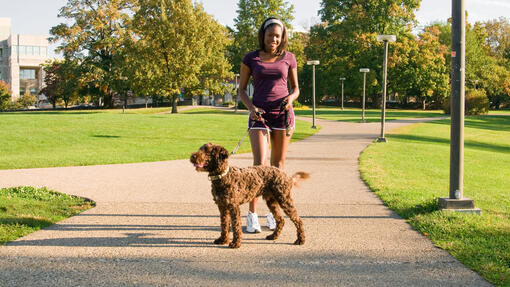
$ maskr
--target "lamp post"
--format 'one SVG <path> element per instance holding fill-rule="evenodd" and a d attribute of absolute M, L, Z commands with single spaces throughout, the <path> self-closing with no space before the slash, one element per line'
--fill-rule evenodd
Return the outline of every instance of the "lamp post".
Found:
<path fill-rule="evenodd" d="M 342 83 L 341 96 L 341 109 L 343 112 L 344 108 L 344 80 L 346 80 L 346 78 L 342 77 L 340 79 Z"/>
<path fill-rule="evenodd" d="M 362 106 L 362 118 L 361 123 L 365 123 L 365 96 L 366 78 L 366 73 L 367 73 L 371 70 L 367 68 L 361 68 L 359 71 L 363 73 L 363 89 Z"/>
<path fill-rule="evenodd" d="M 240 75 L 239 74 L 235 74 L 235 94 L 236 92 L 235 97 L 235 112 L 237 112 L 238 106 L 238 85 L 237 80 Z"/>
<path fill-rule="evenodd" d="M 320 64 L 320 61 L 318 60 L 310 60 L 312 61 L 307 61 L 307 65 L 312 65 L 313 69 L 313 107 L 312 105 L 313 111 L 313 117 L 312 128 L 315 129 L 316 129 L 315 122 L 315 66 Z"/>
<path fill-rule="evenodd" d="M 386 90 L 387 84 L 387 64 L 388 50 L 388 46 L 389 42 L 396 42 L 396 35 L 377 35 L 377 41 L 384 42 L 385 46 L 384 54 L 383 67 L 383 91 L 382 100 L 381 123 L 381 130 L 380 137 L 376 140 L 379 142 L 387 142 L 385 135 L 385 116 L 386 100 L 387 88 Z"/>
<path fill-rule="evenodd" d="M 474 201 L 468 198 L 463 198 L 464 152 L 464 136 L 465 72 L 466 65 L 465 60 L 465 36 L 466 32 L 465 25 L 465 0 L 452 0 L 452 47 L 451 55 L 452 59 L 451 64 L 452 73 L 451 82 L 451 122 L 450 159 L 449 198 L 439 198 L 439 206 L 441 210 L 450 210 L 462 212 L 469 212 L 478 214 L 482 211 L 474 206 Z"/>

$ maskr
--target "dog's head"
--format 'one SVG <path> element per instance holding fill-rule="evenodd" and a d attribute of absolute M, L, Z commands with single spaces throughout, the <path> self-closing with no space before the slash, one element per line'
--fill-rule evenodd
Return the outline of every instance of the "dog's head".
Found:
<path fill-rule="evenodd" d="M 228 166 L 228 160 L 229 154 L 227 150 L 223 147 L 212 143 L 207 143 L 202 146 L 198 151 L 191 154 L 190 161 L 195 167 L 197 171 L 213 173 L 217 173 L 219 174 L 225 170 Z"/>

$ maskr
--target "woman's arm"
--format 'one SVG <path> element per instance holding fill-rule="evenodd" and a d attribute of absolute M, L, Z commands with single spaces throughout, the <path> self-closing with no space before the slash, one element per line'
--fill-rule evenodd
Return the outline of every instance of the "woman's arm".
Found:
<path fill-rule="evenodd" d="M 246 90 L 249 80 L 251 74 L 251 70 L 248 66 L 243 63 L 241 63 L 240 79 L 239 96 L 241 100 L 248 109 L 249 109 L 250 113 L 250 117 L 254 120 L 258 120 L 258 121 L 262 120 L 262 117 L 257 113 L 261 112 L 263 113 L 264 111 L 253 105 L 252 101 L 250 100 Z"/>
<path fill-rule="evenodd" d="M 300 92 L 298 82 L 298 77 L 297 68 L 291 68 L 290 71 L 289 75 L 289 79 L 291 90 L 291 92 L 288 97 L 288 103 L 286 107 L 287 110 L 291 108 L 292 102 L 296 100 L 299 96 Z"/>

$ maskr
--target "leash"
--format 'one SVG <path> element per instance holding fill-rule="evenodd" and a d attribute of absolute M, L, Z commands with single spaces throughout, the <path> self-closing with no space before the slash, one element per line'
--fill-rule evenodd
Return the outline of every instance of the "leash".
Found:
<path fill-rule="evenodd" d="M 230 155 L 234 155 L 237 152 L 241 145 L 243 141 L 249 133 L 249 132 L 253 127 L 257 121 L 254 120 L 251 126 L 249 127 L 244 135 L 238 143 L 236 147 L 231 153 Z M 270 142 L 269 135 L 269 129 L 267 128 L 266 127 L 268 140 L 268 146 Z M 257 112 L 261 115 L 259 116 L 263 116 L 263 113 Z M 264 121 L 264 120 L 265 119 L 261 120 Z"/>
<path fill-rule="evenodd" d="M 284 119 L 286 132 L 286 136 L 290 136 L 290 125 L 288 119 L 289 111 L 285 109 L 285 108 L 288 103 L 288 99 L 287 98 L 281 102 L 280 107 L 280 115 L 283 111 L 284 113 Z"/>
<path fill-rule="evenodd" d="M 231 155 L 234 155 L 240 147 L 244 139 L 249 133 L 249 132 L 253 127 L 255 125 L 256 121 L 254 121 L 252 125 L 250 126 L 252 127 L 249 127 L 244 135 L 238 143 L 236 147 L 231 153 Z"/>
<path fill-rule="evenodd" d="M 281 102 L 280 107 L 280 115 L 283 111 L 284 113 L 284 119 L 286 132 L 286 136 L 290 136 L 290 125 L 288 120 L 289 116 L 289 111 L 285 109 L 286 106 L 288 102 L 287 98 Z M 253 127 L 257 121 L 253 121 L 252 125 L 248 128 L 246 132 L 230 155 L 234 155 L 237 152 L 241 145 L 244 139 L 249 133 L 249 132 Z M 266 128 L 268 135 L 268 145 L 270 144 L 269 133 L 270 132 L 268 128 Z M 263 116 L 263 113 L 259 115 Z"/>

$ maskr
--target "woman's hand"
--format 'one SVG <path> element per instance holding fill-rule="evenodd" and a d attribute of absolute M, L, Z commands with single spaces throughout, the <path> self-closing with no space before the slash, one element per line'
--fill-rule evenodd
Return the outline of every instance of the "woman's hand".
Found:
<path fill-rule="evenodd" d="M 291 95 L 289 95 L 282 101 L 281 108 L 279 109 L 288 111 L 292 108 L 292 105 L 293 99 Z M 283 105 L 283 109 L 282 108 Z"/>
<path fill-rule="evenodd" d="M 253 105 L 252 108 L 251 110 L 250 108 L 250 118 L 255 121 L 262 121 L 264 120 L 262 116 L 265 112 L 264 110 L 257 107 Z"/>

